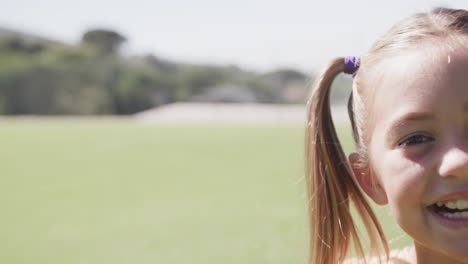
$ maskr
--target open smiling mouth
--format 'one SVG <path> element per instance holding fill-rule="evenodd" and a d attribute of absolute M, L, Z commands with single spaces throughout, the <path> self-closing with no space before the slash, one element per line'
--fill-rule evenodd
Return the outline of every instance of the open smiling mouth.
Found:
<path fill-rule="evenodd" d="M 430 206 L 429 205 L 429 209 L 438 215 L 442 217 L 451 219 L 456 220 L 468 220 L 468 200 L 455 200 L 451 201 L 443 202 L 438 202 Z"/>

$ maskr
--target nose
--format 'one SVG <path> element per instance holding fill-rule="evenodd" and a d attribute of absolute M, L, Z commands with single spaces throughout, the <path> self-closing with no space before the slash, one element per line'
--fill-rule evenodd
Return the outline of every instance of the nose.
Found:
<path fill-rule="evenodd" d="M 438 169 L 439 171 L 439 175 L 443 177 L 458 177 L 456 178 L 464 177 L 468 178 L 468 152 L 466 148 L 453 147 L 449 149 L 442 155 L 442 159 Z"/>

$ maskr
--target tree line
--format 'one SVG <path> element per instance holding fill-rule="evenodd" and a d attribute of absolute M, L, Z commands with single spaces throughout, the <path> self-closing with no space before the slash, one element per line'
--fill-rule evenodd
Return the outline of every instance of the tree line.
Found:
<path fill-rule="evenodd" d="M 153 55 L 135 56 L 123 56 L 119 51 L 121 46 L 127 41 L 126 37 L 115 31 L 103 29 L 93 29 L 84 33 L 79 43 L 74 46 L 42 38 L 19 34 L 0 34 L 0 114 L 7 115 L 92 115 L 131 114 L 147 109 L 174 102 L 183 102 L 195 100 L 210 100 L 208 94 L 218 87 L 229 84 L 236 93 L 236 87 L 243 87 L 254 96 L 256 103 L 304 103 L 308 92 L 305 86 L 311 77 L 292 69 L 284 69 L 262 74 L 241 69 L 235 66 L 198 65 L 174 62 Z M 229 96 L 217 100 L 230 101 Z M 231 96 L 233 101 L 242 100 Z"/>

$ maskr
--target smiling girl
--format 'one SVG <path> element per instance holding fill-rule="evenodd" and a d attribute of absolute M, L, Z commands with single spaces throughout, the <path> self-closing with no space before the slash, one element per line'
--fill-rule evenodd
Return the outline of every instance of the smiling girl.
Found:
<path fill-rule="evenodd" d="M 316 81 L 309 103 L 308 127 L 306 133 L 306 157 L 311 235 L 310 246 L 310 263 L 333 264 L 345 262 L 353 245 L 354 263 L 468 263 L 468 11 L 439 8 L 429 13 L 420 13 L 398 23 L 374 44 L 368 54 L 359 58 L 338 58 L 332 61 Z M 356 149 L 349 157 L 345 156 L 337 136 L 331 116 L 329 97 L 331 84 L 336 76 L 343 72 L 353 75 L 353 85 L 349 103 L 349 112 Z M 364 194 L 380 205 L 388 204 L 395 222 L 414 240 L 414 245 L 403 252 L 390 252 L 384 233 Z M 351 202 L 366 229 L 371 252 L 366 252 L 350 210 Z"/>

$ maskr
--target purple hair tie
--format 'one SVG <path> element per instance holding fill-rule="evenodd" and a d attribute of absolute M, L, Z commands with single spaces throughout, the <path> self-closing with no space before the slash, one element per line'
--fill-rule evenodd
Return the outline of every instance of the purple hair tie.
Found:
<path fill-rule="evenodd" d="M 353 75 L 358 69 L 360 65 L 360 61 L 359 57 L 349 56 L 344 58 L 344 73 Z"/>

